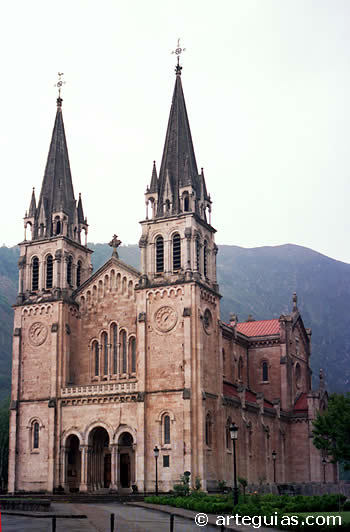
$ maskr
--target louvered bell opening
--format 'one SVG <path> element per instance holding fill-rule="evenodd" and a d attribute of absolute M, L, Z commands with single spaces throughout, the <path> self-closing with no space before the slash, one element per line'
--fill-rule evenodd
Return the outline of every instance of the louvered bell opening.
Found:
<path fill-rule="evenodd" d="M 39 260 L 36 256 L 33 260 L 32 265 L 32 291 L 37 291 L 39 288 Z"/>
<path fill-rule="evenodd" d="M 162 237 L 158 237 L 156 241 L 156 272 L 159 273 L 164 271 L 164 241 Z"/>
<path fill-rule="evenodd" d="M 47 289 L 51 289 L 53 285 L 53 259 L 52 255 L 50 255 L 47 257 L 46 268 L 46 287 Z"/>
<path fill-rule="evenodd" d="M 173 238 L 173 271 L 178 271 L 181 267 L 181 241 L 180 236 L 179 234 L 175 234 Z"/>

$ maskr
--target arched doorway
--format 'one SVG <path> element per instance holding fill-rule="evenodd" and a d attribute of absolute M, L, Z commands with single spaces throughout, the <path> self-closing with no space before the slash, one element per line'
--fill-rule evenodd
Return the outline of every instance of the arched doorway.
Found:
<path fill-rule="evenodd" d="M 88 472 L 88 485 L 91 490 L 96 490 L 110 487 L 111 479 L 111 455 L 109 447 L 109 437 L 107 431 L 102 427 L 96 427 L 91 432 L 89 436 L 89 447 Z"/>
<path fill-rule="evenodd" d="M 66 443 L 67 454 L 66 465 L 66 481 L 68 488 L 70 492 L 78 492 L 80 484 L 81 476 L 81 455 L 79 447 L 79 440 L 77 436 L 73 434 L 68 437 Z"/>
<path fill-rule="evenodd" d="M 135 455 L 133 447 L 133 438 L 131 434 L 127 432 L 123 432 L 120 436 L 118 440 L 119 462 L 119 484 L 120 488 L 130 488 L 135 482 Z"/>

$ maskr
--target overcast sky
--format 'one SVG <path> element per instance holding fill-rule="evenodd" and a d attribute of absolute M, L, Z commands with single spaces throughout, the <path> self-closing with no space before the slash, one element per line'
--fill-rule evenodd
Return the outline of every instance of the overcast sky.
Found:
<path fill-rule="evenodd" d="M 217 230 L 217 243 L 250 247 L 291 243 L 306 246 L 342 261 L 350 262 L 349 213 L 350 179 L 349 129 L 350 123 L 350 37 L 349 26 L 350 2 L 340 0 L 268 0 L 132 1 L 25 1 L 3 2 L 1 10 L 1 80 L 0 159 L 3 189 L 1 216 L 1 242 L 11 246 L 23 239 L 23 215 L 29 205 L 32 187 L 36 188 L 38 199 L 56 111 L 56 80 L 58 71 L 64 72 L 63 109 L 75 194 L 82 193 L 84 210 L 89 222 L 89 242 L 107 242 L 115 232 L 125 244 L 137 243 L 140 235 L 139 221 L 145 216 L 144 193 L 150 180 L 153 160 L 160 164 L 175 77 L 174 73 L 175 57 L 171 54 L 179 36 L 184 47 L 182 79 L 198 167 L 204 167 L 208 191 L 213 199 L 212 223 Z"/>

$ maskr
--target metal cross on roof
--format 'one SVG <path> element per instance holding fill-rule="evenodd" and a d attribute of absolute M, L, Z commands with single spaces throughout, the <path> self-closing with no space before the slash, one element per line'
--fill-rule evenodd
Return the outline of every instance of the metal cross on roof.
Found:
<path fill-rule="evenodd" d="M 61 72 L 58 72 L 58 80 L 56 84 L 54 86 L 58 88 L 58 94 L 57 103 L 60 107 L 62 102 L 61 95 L 61 91 L 63 84 L 67 83 L 64 80 L 63 82 L 62 76 L 65 74 Z"/>
<path fill-rule="evenodd" d="M 176 54 L 177 58 L 177 64 L 175 68 L 175 70 L 176 74 L 180 74 L 181 76 L 181 72 L 182 68 L 179 63 L 180 56 L 182 53 L 182 52 L 186 51 L 186 48 L 181 48 L 180 43 L 180 38 L 178 38 L 177 47 L 177 48 L 170 53 L 175 54 Z"/>

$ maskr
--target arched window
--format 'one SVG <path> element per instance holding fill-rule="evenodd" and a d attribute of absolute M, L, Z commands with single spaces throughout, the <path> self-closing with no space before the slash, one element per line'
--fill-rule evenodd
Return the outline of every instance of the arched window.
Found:
<path fill-rule="evenodd" d="M 210 413 L 208 413 L 206 417 L 205 432 L 205 442 L 207 446 L 211 446 L 212 444 L 212 422 Z"/>
<path fill-rule="evenodd" d="M 107 375 L 108 373 L 108 340 L 107 333 L 103 331 L 102 336 L 103 355 L 104 367 L 104 375 Z"/>
<path fill-rule="evenodd" d="M 37 421 L 33 423 L 32 428 L 32 448 L 34 449 L 38 449 L 39 447 L 39 424 Z"/>
<path fill-rule="evenodd" d="M 162 236 L 158 236 L 156 240 L 156 271 L 157 273 L 165 271 L 164 270 L 164 240 Z"/>
<path fill-rule="evenodd" d="M 136 372 L 136 341 L 135 337 L 132 337 L 130 341 L 131 360 L 131 372 L 134 373 Z"/>
<path fill-rule="evenodd" d="M 55 234 L 58 235 L 61 233 L 61 222 L 59 218 L 57 218 L 59 217 L 55 218 Z"/>
<path fill-rule="evenodd" d="M 189 198 L 188 194 L 185 194 L 184 199 L 184 211 L 187 212 L 189 211 Z"/>
<path fill-rule="evenodd" d="M 164 444 L 170 444 L 171 441 L 170 436 L 170 417 L 169 415 L 165 415 L 163 418 L 163 440 Z"/>
<path fill-rule="evenodd" d="M 240 357 L 238 365 L 238 379 L 241 380 L 242 380 L 243 376 L 243 361 L 242 357 Z"/>
<path fill-rule="evenodd" d="M 112 343 L 113 363 L 113 373 L 117 375 L 117 355 L 118 351 L 117 336 L 117 326 L 116 324 L 112 324 L 111 331 L 112 339 Z"/>
<path fill-rule="evenodd" d="M 72 286 L 72 258 L 73 257 L 69 256 L 67 262 L 67 284 L 70 286 Z"/>
<path fill-rule="evenodd" d="M 200 239 L 199 235 L 197 235 L 196 240 L 196 268 L 199 273 L 200 271 Z"/>
<path fill-rule="evenodd" d="M 121 333 L 121 338 L 122 358 L 122 373 L 126 373 L 127 371 L 127 344 L 126 333 L 127 332 L 123 331 Z"/>
<path fill-rule="evenodd" d="M 222 355 L 223 371 L 223 376 L 225 376 L 225 372 L 226 360 L 225 351 L 226 350 L 222 349 Z"/>
<path fill-rule="evenodd" d="M 297 363 L 295 367 L 295 377 L 297 386 L 301 385 L 300 384 L 301 376 L 301 368 L 299 363 Z"/>
<path fill-rule="evenodd" d="M 81 278 L 82 266 L 82 262 L 79 260 L 77 264 L 77 287 L 80 287 L 81 283 Z"/>
<path fill-rule="evenodd" d="M 170 213 L 170 200 L 167 199 L 165 203 L 165 207 L 166 213 Z"/>
<path fill-rule="evenodd" d="M 226 422 L 225 431 L 225 437 L 226 445 L 226 449 L 231 449 L 231 441 L 230 430 L 230 426 L 232 422 L 230 417 L 229 417 Z"/>
<path fill-rule="evenodd" d="M 93 343 L 93 347 L 92 347 L 94 355 L 95 377 L 99 375 L 99 346 L 97 341 L 94 341 Z"/>
<path fill-rule="evenodd" d="M 268 381 L 268 363 L 265 361 L 263 361 L 262 366 L 262 381 Z"/>
<path fill-rule="evenodd" d="M 207 245 L 207 241 L 204 241 L 203 252 L 203 272 L 205 277 L 207 277 Z"/>
<path fill-rule="evenodd" d="M 180 236 L 177 232 L 173 237 L 172 241 L 173 259 L 173 271 L 178 271 L 181 267 L 181 240 Z"/>
<path fill-rule="evenodd" d="M 47 289 L 51 289 L 53 285 L 53 259 L 52 255 L 48 255 L 46 261 L 46 287 Z"/>
<path fill-rule="evenodd" d="M 37 291 L 39 288 L 39 259 L 36 257 L 34 257 L 32 263 L 32 291 Z"/>

